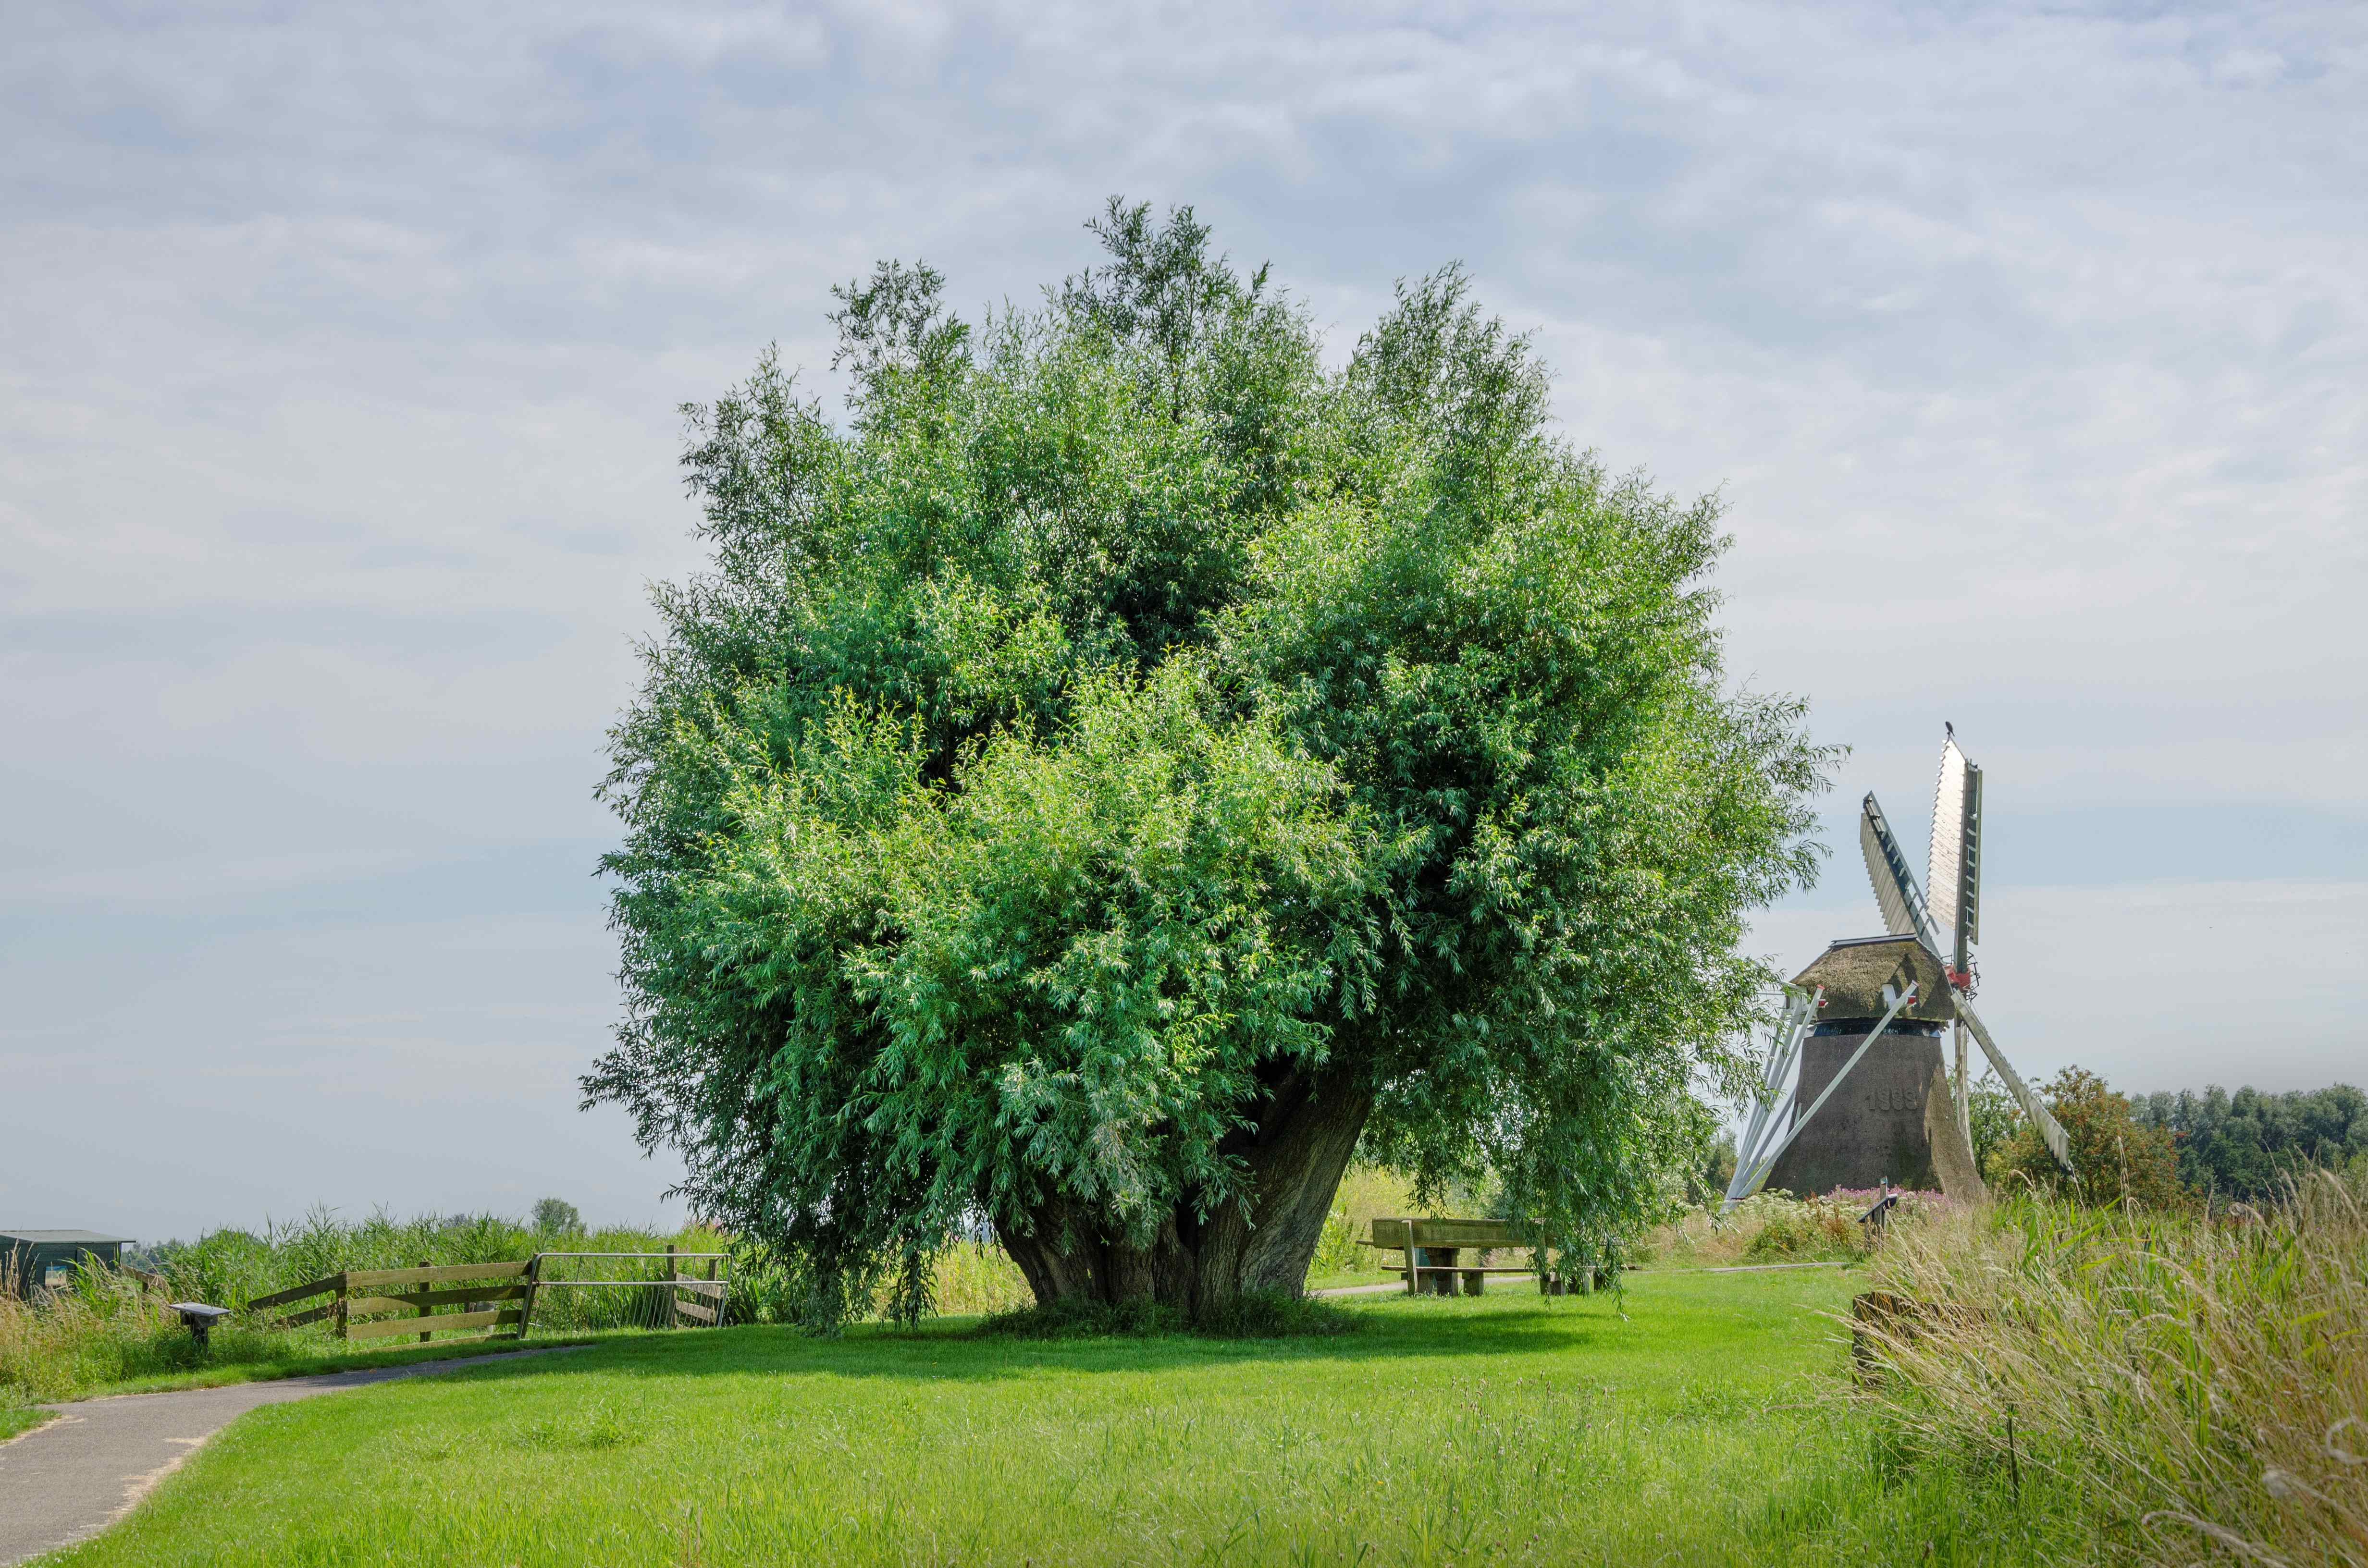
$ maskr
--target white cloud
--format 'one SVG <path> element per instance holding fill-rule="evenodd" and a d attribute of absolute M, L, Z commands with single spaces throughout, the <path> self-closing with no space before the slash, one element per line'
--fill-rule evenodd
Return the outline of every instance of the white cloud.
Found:
<path fill-rule="evenodd" d="M 313 951 L 319 1005 L 290 1012 L 255 988 L 221 991 L 220 1071 L 254 1074 L 256 1115 L 298 1116 L 321 1084 L 242 1055 L 243 1023 L 313 1040 L 318 1062 L 368 1056 L 433 1100 L 454 1053 L 500 1051 L 502 1009 L 610 1011 L 587 866 L 601 728 L 629 689 L 644 583 L 696 562 L 674 469 L 679 402 L 712 396 L 768 343 L 820 371 L 827 288 L 886 255 L 930 257 L 968 301 L 1019 301 L 1090 257 L 1078 224 L 1109 192 L 1199 203 L 1237 259 L 1271 259 L 1346 349 L 1398 277 L 1464 258 L 1488 302 L 1537 331 L 1574 436 L 1684 492 L 1723 488 L 1738 543 L 1723 574 L 1736 674 L 1816 698 L 1820 733 L 1858 745 L 1839 796 L 1926 778 L 1939 719 L 1954 719 L 2013 808 L 2159 806 L 2209 838 L 2215 808 L 2356 813 L 2368 718 L 2368 644 L 2352 627 L 2368 575 L 2367 15 L 2300 4 L 2119 14 L 2015 5 L 1932 11 L 1843 2 L 1808 6 L 1106 6 L 302 7 L 55 8 L 23 17 L 0 64 L 0 265 L 11 306 L 0 318 L 0 847 L 21 929 L 115 917 L 131 965 L 180 973 L 211 881 L 259 928 L 320 901 L 425 898 L 370 879 L 507 843 L 541 860 L 466 882 L 474 915 L 574 910 L 588 966 L 403 974 L 416 1025 L 351 1025 L 404 1011 L 342 959 L 382 924 L 344 904 Z M 2198 889 L 2171 913 L 2098 908 L 2141 973 L 2121 1036 L 2196 1042 L 2144 1060 L 2203 1077 L 2242 997 L 2263 1074 L 2327 1075 L 2323 993 L 2260 986 L 2249 966 L 2315 948 L 2294 902 Z M 142 1018 L 77 1001 L 90 977 L 63 960 L 15 971 L 36 1014 L 80 1043 L 0 1117 L 74 1125 L 169 1056 Z M 650 1175 L 556 1102 L 547 1144 L 601 1184 Z M 2084 1004 L 2035 957 L 2012 994 L 2054 997 L 2021 1023 L 2037 1049 Z M 2219 934 L 2203 916 L 2230 897 L 2293 940 L 2277 950 Z M 2021 924 L 2072 941 L 2080 911 L 2051 891 Z M 1805 903 L 1770 917 L 1792 949 L 1829 936 Z"/>

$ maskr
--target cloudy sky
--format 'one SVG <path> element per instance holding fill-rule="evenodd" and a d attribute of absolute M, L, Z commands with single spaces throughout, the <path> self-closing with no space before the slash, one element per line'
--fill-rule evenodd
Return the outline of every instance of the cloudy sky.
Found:
<path fill-rule="evenodd" d="M 1197 206 L 1239 260 L 1270 260 L 1344 351 L 1399 278 L 1462 258 L 1490 305 L 1538 335 L 1571 436 L 1675 490 L 1725 494 L 1736 541 L 1722 575 L 1736 678 L 1812 696 L 1820 736 L 1855 747 L 1832 802 L 1827 882 L 1762 920 L 1755 945 L 1789 965 L 1877 925 L 1849 831 L 1866 789 L 1919 844 L 1943 718 L 1989 772 L 1987 1017 L 2029 1074 L 2079 1061 L 2129 1088 L 2368 1079 L 2359 954 L 2368 943 L 2368 12 L 2355 6 L 1728 6 L 979 7 L 15 6 L 0 74 L 0 1224 L 97 1225 L 147 1239 L 303 1210 L 519 1209 L 552 1192 L 608 1221 L 660 1217 L 671 1167 L 639 1158 L 616 1112 L 578 1113 L 574 1086 L 617 1012 L 600 889 L 602 730 L 632 687 L 646 583 L 692 569 L 676 409 L 742 376 L 765 344 L 821 369 L 828 287 L 883 256 L 929 259 L 971 306 L 1033 293 L 1092 257 L 1080 223 L 1109 193 Z"/>

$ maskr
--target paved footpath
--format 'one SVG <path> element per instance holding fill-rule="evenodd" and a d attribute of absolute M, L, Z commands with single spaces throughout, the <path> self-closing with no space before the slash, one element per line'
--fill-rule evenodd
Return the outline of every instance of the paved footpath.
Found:
<path fill-rule="evenodd" d="M 249 1409 L 392 1380 L 557 1353 L 553 1347 L 168 1392 L 116 1396 L 47 1406 L 59 1418 L 0 1445 L 0 1565 L 11 1564 L 87 1538 L 119 1518 L 225 1424 Z"/>

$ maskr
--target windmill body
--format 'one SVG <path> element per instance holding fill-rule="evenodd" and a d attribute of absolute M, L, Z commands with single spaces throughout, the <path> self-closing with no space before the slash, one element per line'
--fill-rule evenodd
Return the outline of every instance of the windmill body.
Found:
<path fill-rule="evenodd" d="M 1860 841 L 1886 935 L 1839 940 L 1786 987 L 1786 1006 L 1762 1062 L 1759 1095 L 1746 1124 L 1726 1208 L 1767 1186 L 1801 1194 L 1894 1183 L 1972 1199 L 1983 1191 L 1970 1144 L 1968 1040 L 1976 1042 L 2060 1163 L 2069 1166 L 2064 1131 L 2007 1062 L 1972 1006 L 1979 934 L 1982 774 L 1957 747 L 1952 729 L 1942 749 L 1925 882 L 1920 885 L 1873 794 L 1863 798 Z"/>
<path fill-rule="evenodd" d="M 1823 1005 L 1804 1039 L 1792 1103 L 1803 1112 L 1832 1085 L 1835 1091 L 1815 1119 L 1796 1115 L 1800 1134 L 1785 1144 L 1768 1172 L 1768 1186 L 1802 1194 L 1889 1184 L 1970 1198 L 1979 1187 L 1969 1146 L 1964 1149 L 1960 1119 L 1944 1058 L 1944 1036 L 1955 1019 L 1944 967 L 1916 937 L 1885 936 L 1837 942 L 1794 983 L 1816 990 Z M 1878 1031 L 1886 983 L 1894 994 L 1913 988 L 1913 997 Z"/>

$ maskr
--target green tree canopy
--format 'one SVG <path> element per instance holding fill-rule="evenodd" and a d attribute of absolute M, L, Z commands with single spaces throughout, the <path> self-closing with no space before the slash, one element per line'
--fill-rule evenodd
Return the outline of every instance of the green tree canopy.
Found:
<path fill-rule="evenodd" d="M 630 1108 L 644 1144 L 679 1149 L 698 1210 L 771 1241 L 811 1268 L 823 1316 L 890 1268 L 913 1310 L 932 1251 L 985 1216 L 1042 1297 L 1156 1298 L 1201 1311 L 1247 1289 L 1297 1288 L 1343 1165 L 1358 1144 L 1431 1187 L 1487 1169 L 1551 1240 L 1602 1245 L 1643 1219 L 1663 1176 L 1700 1155 L 1707 1115 L 1688 1091 L 1701 1072 L 1725 1074 L 1765 973 L 1736 951 L 1746 913 L 1811 877 L 1806 801 L 1823 781 L 1796 700 L 1736 692 L 1724 679 L 1706 577 L 1723 546 L 1715 500 L 1679 504 L 1556 437 L 1531 346 L 1474 305 L 1456 268 L 1406 286 L 1342 366 L 1327 369 L 1305 312 L 1267 278 L 1230 267 L 1188 208 L 1161 222 L 1116 201 L 1095 225 L 1108 261 L 1048 291 L 1040 308 L 957 320 L 934 270 L 889 263 L 836 293 L 848 416 L 835 426 L 768 354 L 747 384 L 691 408 L 686 466 L 712 568 L 659 592 L 644 688 L 615 729 L 606 796 L 627 831 L 608 858 L 630 1011 L 585 1093 Z"/>
<path fill-rule="evenodd" d="M 2133 1108 L 2141 1123 L 2169 1130 L 2177 1139 L 2179 1176 L 2183 1186 L 2202 1196 L 2256 1201 L 2279 1196 L 2295 1176 L 2314 1167 L 2339 1168 L 2368 1157 L 2368 1096 L 2351 1085 L 2338 1085 L 2317 1090 L 2272 1093 L 2244 1086 L 2232 1095 L 2217 1085 L 2203 1091 L 2158 1092 L 2139 1097 Z"/>
<path fill-rule="evenodd" d="M 2068 1140 L 2073 1193 L 2080 1201 L 2102 1205 L 2123 1201 L 2151 1208 L 2174 1208 L 2185 1199 L 2178 1180 L 2176 1150 L 2170 1131 L 2139 1119 L 2127 1097 L 2112 1090 L 2100 1076 L 2076 1066 L 2067 1066 L 2040 1089 L 2049 1111 L 2064 1128 Z M 2042 1190 L 2055 1191 L 2065 1176 L 2029 1121 L 2018 1119 L 2011 1135 L 1994 1149 L 1987 1174 L 1994 1186 L 2011 1186 L 2019 1182 Z"/>

